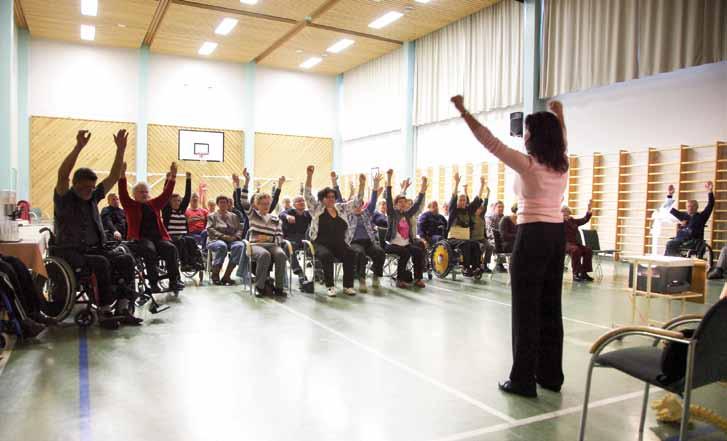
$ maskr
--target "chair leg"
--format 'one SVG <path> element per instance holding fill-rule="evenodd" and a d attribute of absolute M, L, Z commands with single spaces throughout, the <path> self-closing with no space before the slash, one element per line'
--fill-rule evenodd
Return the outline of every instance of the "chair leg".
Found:
<path fill-rule="evenodd" d="M 693 341 L 689 345 L 688 350 L 687 363 L 687 367 L 685 375 L 685 387 L 684 387 L 682 416 L 681 420 L 679 441 L 686 441 L 689 422 L 691 399 L 692 385 L 694 365 L 695 344 Z"/>
<path fill-rule="evenodd" d="M 585 438 L 585 432 L 587 420 L 588 406 L 589 402 L 592 377 L 594 366 L 594 355 L 591 359 L 589 363 L 584 400 L 580 424 L 579 437 L 579 441 L 583 441 Z"/>
<path fill-rule="evenodd" d="M 646 383 L 645 388 L 643 401 L 640 420 L 639 431 L 639 440 L 641 441 L 643 439 L 643 435 L 645 423 L 645 419 L 647 411 L 648 400 L 649 396 L 649 390 L 650 386 L 649 383 Z"/>

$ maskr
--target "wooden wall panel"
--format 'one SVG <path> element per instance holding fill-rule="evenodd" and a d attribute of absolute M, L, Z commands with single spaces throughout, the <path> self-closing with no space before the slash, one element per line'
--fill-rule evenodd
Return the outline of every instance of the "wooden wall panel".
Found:
<path fill-rule="evenodd" d="M 30 201 L 32 206 L 41 209 L 45 219 L 52 219 L 52 198 L 59 166 L 75 145 L 77 131 L 82 130 L 90 130 L 91 139 L 80 155 L 74 170 L 80 167 L 88 167 L 95 170 L 101 180 L 105 178 L 112 165 L 116 149 L 112 136 L 120 129 L 126 129 L 129 133 L 125 159 L 128 165 L 127 175 L 135 173 L 136 128 L 135 123 L 86 120 L 32 116 L 30 124 Z M 104 201 L 99 206 L 106 206 Z"/>
<path fill-rule="evenodd" d="M 320 189 L 326 186 L 330 186 L 330 175 L 333 165 L 333 140 L 329 138 L 324 138 L 293 136 L 263 133 L 255 133 L 255 185 L 266 191 L 270 191 L 280 175 L 286 176 L 287 182 L 283 190 L 283 195 L 291 196 L 299 193 L 301 184 L 305 183 L 306 175 L 306 167 L 313 164 L 316 168 L 313 183 L 313 189 Z M 348 183 L 341 180 L 340 184 L 345 197 L 348 191 Z M 368 176 L 370 171 L 364 172 Z"/>
<path fill-rule="evenodd" d="M 164 178 L 172 162 L 176 161 L 178 165 L 178 180 L 175 192 L 184 193 L 184 174 L 188 171 L 192 173 L 193 185 L 193 191 L 197 190 L 202 180 L 207 184 L 207 197 L 213 199 L 220 195 L 231 196 L 233 191 L 231 177 L 233 173 L 241 174 L 244 167 L 243 157 L 244 135 L 242 131 L 160 125 L 148 125 L 148 151 L 147 168 L 149 185 L 152 185 L 152 194 L 157 195 L 162 191 Z M 179 161 L 178 136 L 179 129 L 214 131 L 224 131 L 224 162 Z"/>

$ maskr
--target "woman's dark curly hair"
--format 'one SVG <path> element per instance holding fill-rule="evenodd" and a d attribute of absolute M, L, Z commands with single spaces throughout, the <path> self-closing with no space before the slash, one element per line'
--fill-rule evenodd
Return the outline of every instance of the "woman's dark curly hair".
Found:
<path fill-rule="evenodd" d="M 536 161 L 559 173 L 566 173 L 570 167 L 566 153 L 566 147 L 563 129 L 560 121 L 557 116 L 549 112 L 537 112 L 527 116 L 525 120 L 525 125 L 530 135 L 526 145 L 527 152 L 536 159 Z"/>
<path fill-rule="evenodd" d="M 319 202 L 321 202 L 326 198 L 328 194 L 333 193 L 334 197 L 336 196 L 336 192 L 333 188 L 329 187 L 325 187 L 317 193 L 317 198 Z"/>

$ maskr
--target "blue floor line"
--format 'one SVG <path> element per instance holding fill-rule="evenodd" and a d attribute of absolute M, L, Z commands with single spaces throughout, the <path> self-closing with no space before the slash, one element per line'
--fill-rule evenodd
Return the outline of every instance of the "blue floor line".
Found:
<path fill-rule="evenodd" d="M 81 441 L 92 441 L 91 430 L 91 424 L 89 374 L 88 357 L 88 348 L 86 332 L 85 328 L 80 328 L 79 333 L 79 396 L 80 430 L 80 437 Z"/>

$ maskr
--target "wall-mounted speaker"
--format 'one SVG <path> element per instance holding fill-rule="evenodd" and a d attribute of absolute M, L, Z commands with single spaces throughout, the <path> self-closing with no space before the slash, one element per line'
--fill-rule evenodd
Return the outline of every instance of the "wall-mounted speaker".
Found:
<path fill-rule="evenodd" d="M 514 137 L 523 137 L 523 112 L 514 112 L 510 114 L 510 135 Z"/>

